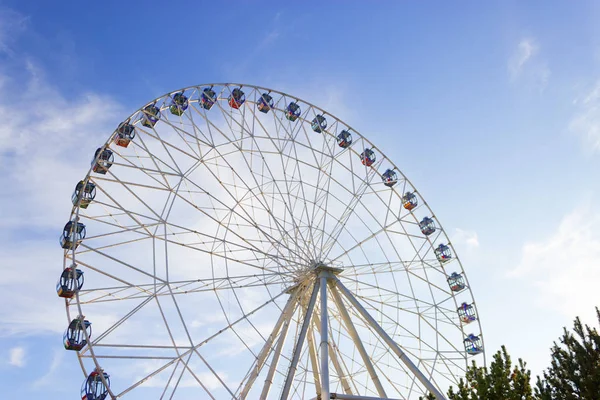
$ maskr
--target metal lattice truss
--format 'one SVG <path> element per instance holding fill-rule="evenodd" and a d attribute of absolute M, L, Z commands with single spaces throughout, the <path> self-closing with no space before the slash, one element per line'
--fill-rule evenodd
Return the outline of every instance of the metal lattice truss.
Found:
<path fill-rule="evenodd" d="M 433 252 L 436 246 L 451 243 L 437 220 L 437 229 L 427 237 L 417 225 L 424 216 L 436 217 L 419 194 L 419 206 L 409 211 L 402 207 L 402 195 L 416 190 L 381 150 L 346 124 L 321 109 L 289 95 L 262 88 L 243 85 L 247 101 L 236 110 L 227 103 L 233 89 L 240 85 L 217 84 L 182 89 L 191 104 L 180 117 L 169 112 L 172 93 L 153 101 L 163 114 L 153 129 L 141 125 L 142 110 L 129 117 L 137 135 L 127 148 L 114 145 L 114 132 L 103 147 L 114 151 L 115 161 L 105 175 L 89 172 L 84 180 L 95 183 L 98 195 L 86 210 L 75 205 L 71 217 L 85 224 L 88 235 L 76 249 L 65 251 L 65 268 L 75 264 L 86 273 L 85 285 L 72 300 L 66 300 L 68 320 L 82 314 L 93 324 L 94 334 L 78 355 L 85 376 L 97 366 L 111 374 L 110 396 L 128 398 L 295 399 L 330 398 L 349 399 L 370 398 L 415 399 L 428 392 L 444 391 L 464 374 L 468 358 L 462 341 L 471 331 L 480 335 L 479 321 L 463 327 L 456 310 L 462 302 L 474 303 L 470 289 L 455 294 L 446 282 L 451 271 L 465 275 L 457 256 L 442 264 Z M 212 85 L 218 97 L 211 110 L 201 107 L 198 100 L 204 88 Z M 267 91 L 275 102 L 269 113 L 261 113 L 256 105 Z M 284 116 L 289 102 L 297 102 L 302 113 L 296 122 Z M 324 115 L 329 125 L 321 133 L 311 130 L 311 121 L 318 115 Z M 354 142 L 347 148 L 339 147 L 336 137 L 343 130 L 350 132 Z M 387 168 L 396 172 L 399 181 L 392 187 L 383 184 L 382 175 Z M 369 147 L 378 158 L 371 166 L 362 165 L 360 154 Z"/>

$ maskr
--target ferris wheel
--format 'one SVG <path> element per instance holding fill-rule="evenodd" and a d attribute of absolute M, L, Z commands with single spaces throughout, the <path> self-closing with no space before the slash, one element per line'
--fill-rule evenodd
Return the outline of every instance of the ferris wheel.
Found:
<path fill-rule="evenodd" d="M 445 389 L 463 377 L 470 358 L 484 352 L 478 312 L 464 270 L 444 229 L 421 195 L 383 151 L 344 122 L 324 110 L 288 94 L 256 86 L 225 83 L 201 85 L 177 90 L 155 99 L 125 119 L 95 151 L 89 171 L 75 187 L 72 212 L 60 239 L 65 259 L 56 292 L 65 300 L 67 319 L 64 347 L 76 352 L 84 376 L 81 397 L 88 400 L 119 399 L 416 399 L 430 392 L 443 400 Z"/>

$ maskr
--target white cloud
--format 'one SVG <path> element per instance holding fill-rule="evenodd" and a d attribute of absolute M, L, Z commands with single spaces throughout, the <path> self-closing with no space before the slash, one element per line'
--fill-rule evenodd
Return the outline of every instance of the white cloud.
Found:
<path fill-rule="evenodd" d="M 510 272 L 511 276 L 529 280 L 539 294 L 538 299 L 539 306 L 548 307 L 570 318 L 579 315 L 585 320 L 594 321 L 594 306 L 600 305 L 600 292 L 596 289 L 600 278 L 600 270 L 597 263 L 600 258 L 600 213 L 593 211 L 590 206 L 584 206 L 576 209 L 564 217 L 557 229 L 551 236 L 543 240 L 525 244 L 522 251 L 522 258 L 517 268 Z"/>
<path fill-rule="evenodd" d="M 519 75 L 527 62 L 538 52 L 539 48 L 533 39 L 522 39 L 518 45 L 516 50 L 513 54 L 509 61 L 508 67 L 510 73 L 513 78 Z"/>
<path fill-rule="evenodd" d="M 542 92 L 548 83 L 551 73 L 550 69 L 545 61 L 541 60 L 539 56 L 540 48 L 536 40 L 532 38 L 524 38 L 519 43 L 514 52 L 509 59 L 508 64 L 508 72 L 512 81 L 523 80 L 527 82 Z"/>
<path fill-rule="evenodd" d="M 17 80 L 7 67 L 0 68 L 0 134 L 0 186 L 9 189 L 0 192 L 0 222 L 0 266 L 4 272 L 0 280 L 0 288 L 8 297 L 20 299 L 9 307 L 0 308 L 0 336 L 18 334 L 34 334 L 42 332 L 62 332 L 65 328 L 64 306 L 52 291 L 62 266 L 62 254 L 57 239 L 70 211 L 69 195 L 77 181 L 83 177 L 95 149 L 108 135 L 116 124 L 119 106 L 110 98 L 94 93 L 65 97 L 54 87 L 47 83 L 43 71 L 30 60 L 18 62 L 24 71 L 29 73 L 25 81 Z"/>
<path fill-rule="evenodd" d="M 25 348 L 18 346 L 20 347 L 15 347 L 9 350 L 9 359 L 8 363 L 12 366 L 21 368 L 25 366 L 26 365 L 26 361 Z"/>
<path fill-rule="evenodd" d="M 473 231 L 464 230 L 459 228 L 455 228 L 454 234 L 452 236 L 452 242 L 455 244 L 463 244 L 470 248 L 475 248 L 479 247 L 479 240 L 477 232 Z"/>
<path fill-rule="evenodd" d="M 29 18 L 13 10 L 5 8 L 0 8 L 0 54 L 6 54 L 12 56 L 14 53 L 12 49 L 13 44 L 21 33 L 25 30 L 29 21 Z"/>
<path fill-rule="evenodd" d="M 578 111 L 569 124 L 570 131 L 578 135 L 584 143 L 585 148 L 594 152 L 600 151 L 600 80 L 596 82 L 593 88 L 580 99 L 575 99 L 574 104 L 578 107 Z"/>

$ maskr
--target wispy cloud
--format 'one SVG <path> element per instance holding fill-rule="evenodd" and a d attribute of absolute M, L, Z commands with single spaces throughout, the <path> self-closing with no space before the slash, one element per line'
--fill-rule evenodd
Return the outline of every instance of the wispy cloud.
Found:
<path fill-rule="evenodd" d="M 517 48 L 511 57 L 508 64 L 509 73 L 513 79 L 520 75 L 526 63 L 537 53 L 539 49 L 537 45 L 534 40 L 530 39 L 522 39 L 518 45 Z"/>
<path fill-rule="evenodd" d="M 0 54 L 4 54 L 13 55 L 14 53 L 12 46 L 17 39 L 26 28 L 29 22 L 29 18 L 12 9 L 0 8 Z"/>
<path fill-rule="evenodd" d="M 523 80 L 528 82 L 542 92 L 547 85 L 551 75 L 551 71 L 546 62 L 539 58 L 540 51 L 540 47 L 536 40 L 532 38 L 523 38 L 518 44 L 512 55 L 510 57 L 508 63 L 508 73 L 512 81 Z"/>
<path fill-rule="evenodd" d="M 21 368 L 25 366 L 26 364 L 26 352 L 24 347 L 22 347 L 18 346 L 18 347 L 11 348 L 9 351 L 9 359 L 8 363 L 12 366 Z"/>
<path fill-rule="evenodd" d="M 110 98 L 94 93 L 88 93 L 68 98 L 47 82 L 43 71 L 31 59 L 19 63 L 23 70 L 29 73 L 25 81 L 18 80 L 10 72 L 0 68 L 0 118 L 3 122 L 0 128 L 0 185 L 10 190 L 0 192 L 0 208 L 7 210 L 0 221 L 0 264 L 8 271 L 0 277 L 0 288 L 7 296 L 20 299 L 14 305 L 0 309 L 0 336 L 18 334 L 34 334 L 42 332 L 59 332 L 64 330 L 64 311 L 51 289 L 62 266 L 60 258 L 61 253 L 55 238 L 69 216 L 70 203 L 67 195 L 89 165 L 94 149 L 116 125 L 119 106 Z M 24 270 L 37 279 L 29 279 L 19 271 Z M 29 289 L 24 292 L 22 286 L 27 285 Z"/>
<path fill-rule="evenodd" d="M 473 231 L 465 230 L 459 228 L 455 228 L 454 234 L 452 236 L 452 242 L 455 244 L 463 244 L 470 248 L 475 248 L 479 247 L 479 240 L 477 232 Z"/>
<path fill-rule="evenodd" d="M 511 276 L 529 280 L 539 293 L 538 301 L 540 306 L 549 307 L 570 318 L 576 315 L 589 318 L 593 317 L 594 306 L 600 304 L 600 293 L 597 289 L 597 284 L 600 280 L 600 272 L 597 261 L 600 257 L 600 213 L 591 209 L 590 204 L 576 209 L 564 217 L 555 232 L 548 238 L 534 242 L 525 244 L 522 250 L 522 258 L 517 268 L 510 272 Z"/>
<path fill-rule="evenodd" d="M 280 20 L 281 12 L 277 12 L 270 22 L 267 21 L 264 25 L 265 29 L 262 34 L 253 39 L 255 41 L 249 43 L 247 47 L 247 51 L 238 58 L 234 64 L 228 64 L 224 67 L 230 75 L 237 75 L 242 74 L 248 70 L 250 65 L 255 63 L 256 58 L 260 57 L 264 52 L 268 52 L 271 48 L 281 37 L 289 26 L 283 26 Z"/>
<path fill-rule="evenodd" d="M 257 50 L 262 50 L 274 43 L 279 37 L 281 33 L 279 20 L 281 16 L 281 12 L 277 12 L 271 21 L 272 29 L 267 32 L 257 46 Z"/>
<path fill-rule="evenodd" d="M 574 103 L 577 108 L 577 112 L 569 124 L 569 130 L 579 136 L 583 142 L 585 148 L 594 152 L 600 152 L 600 79 L 592 88 L 579 99 L 575 99 Z"/>
<path fill-rule="evenodd" d="M 257 46 L 257 50 L 261 50 L 269 46 L 275 42 L 280 35 L 279 30 L 275 29 L 266 34 Z"/>
<path fill-rule="evenodd" d="M 63 361 L 65 350 L 59 349 L 54 352 L 53 356 L 52 361 L 48 370 L 45 374 L 33 382 L 32 387 L 36 389 L 43 387 L 52 385 L 56 380 L 56 373 Z"/>

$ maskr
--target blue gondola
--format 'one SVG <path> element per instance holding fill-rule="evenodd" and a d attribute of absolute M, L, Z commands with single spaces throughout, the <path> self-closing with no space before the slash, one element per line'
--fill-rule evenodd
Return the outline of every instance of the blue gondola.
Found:
<path fill-rule="evenodd" d="M 80 270 L 72 267 L 68 267 L 63 270 L 55 288 L 59 297 L 66 298 L 73 298 L 76 292 L 80 290 L 84 283 L 84 273 Z"/>
<path fill-rule="evenodd" d="M 79 203 L 79 207 L 86 209 L 89 205 L 94 199 L 96 194 L 96 185 L 91 182 L 79 181 L 72 195 L 72 203 L 75 207 Z"/>
<path fill-rule="evenodd" d="M 424 217 L 419 223 L 419 227 L 424 235 L 428 236 L 432 234 L 436 231 L 436 227 L 435 223 L 433 219 L 429 217 Z"/>
<path fill-rule="evenodd" d="M 458 307 L 457 312 L 459 316 L 460 321 L 465 325 L 477 320 L 477 318 L 473 304 L 469 304 L 465 302 L 463 302 L 459 308 Z"/>
<path fill-rule="evenodd" d="M 214 90 L 213 91 L 211 86 L 210 88 L 204 88 L 200 97 L 200 103 L 203 108 L 207 110 L 210 110 L 215 103 L 216 101 L 216 94 Z"/>
<path fill-rule="evenodd" d="M 257 103 L 257 106 L 260 112 L 267 113 L 274 107 L 274 102 L 272 97 L 271 95 L 267 93 L 263 93 L 259 99 Z"/>
<path fill-rule="evenodd" d="M 180 116 L 186 111 L 189 105 L 188 97 L 185 96 L 183 91 L 174 94 L 172 98 L 170 107 L 169 108 L 170 112 L 175 115 Z"/>
<path fill-rule="evenodd" d="M 324 116 L 319 114 L 312 121 L 311 126 L 312 130 L 318 133 L 324 132 L 322 131 L 325 130 L 327 126 L 327 122 L 325 117 Z"/>
<path fill-rule="evenodd" d="M 240 89 L 242 88 L 234 88 L 231 93 L 228 100 L 230 107 L 237 109 L 243 105 L 245 101 L 245 93 Z"/>
<path fill-rule="evenodd" d="M 71 321 L 68 327 L 63 336 L 63 343 L 66 350 L 80 351 L 87 345 L 86 332 L 88 340 L 92 334 L 91 323 L 85 319 L 81 315 Z"/>
<path fill-rule="evenodd" d="M 116 136 L 115 134 L 114 140 L 115 144 L 122 147 L 128 147 L 129 143 L 134 139 L 136 134 L 135 127 L 127 122 L 123 122 L 119 124 L 119 125 L 116 131 Z"/>
<path fill-rule="evenodd" d="M 459 292 L 463 290 L 467 287 L 466 284 L 465 280 L 462 274 L 455 272 L 453 272 L 447 279 L 450 289 L 453 292 Z"/>
<path fill-rule="evenodd" d="M 337 140 L 338 146 L 342 148 L 346 148 L 350 146 L 352 143 L 352 137 L 350 133 L 346 130 L 342 130 L 338 136 L 337 135 Z"/>
<path fill-rule="evenodd" d="M 480 337 L 473 334 L 469 334 L 464 340 L 464 342 L 465 350 L 468 354 L 473 355 L 479 354 L 483 352 L 483 348 L 482 341 Z"/>
<path fill-rule="evenodd" d="M 398 180 L 396 172 L 390 169 L 387 169 L 382 175 L 382 179 L 385 186 L 392 187 L 398 182 Z"/>
<path fill-rule="evenodd" d="M 85 224 L 78 222 L 70 221 L 64 226 L 63 233 L 60 239 L 60 244 L 63 249 L 72 250 L 76 249 L 85 237 L 86 233 Z"/>
<path fill-rule="evenodd" d="M 113 152 L 109 149 L 105 149 L 99 148 L 94 152 L 94 157 L 92 161 L 92 168 L 93 172 L 100 174 L 106 174 L 109 169 L 112 165 L 114 161 L 114 157 Z"/>
<path fill-rule="evenodd" d="M 443 244 L 440 244 L 434 251 L 436 257 L 440 262 L 444 263 L 448 261 L 452 258 L 452 254 L 450 249 L 447 245 Z"/>
<path fill-rule="evenodd" d="M 290 102 L 286 109 L 285 114 L 286 119 L 287 119 L 293 122 L 297 120 L 299 117 L 301 113 L 301 109 L 299 105 L 298 104 L 294 102 Z"/>
<path fill-rule="evenodd" d="M 86 379 L 82 385 L 81 392 L 82 400 L 105 400 L 109 395 L 108 389 L 110 386 L 110 379 L 109 375 L 101 370 L 94 370 Z"/>
<path fill-rule="evenodd" d="M 360 156 L 362 164 L 369 167 L 370 166 L 376 161 L 376 157 L 375 153 L 372 149 L 368 148 L 366 148 Z"/>
<path fill-rule="evenodd" d="M 418 200 L 416 195 L 412 192 L 407 192 L 403 195 L 402 200 L 403 206 L 405 209 L 410 211 L 414 209 L 418 204 Z"/>
<path fill-rule="evenodd" d="M 156 104 L 147 105 L 142 111 L 142 115 L 141 120 L 142 125 L 149 128 L 153 128 L 160 118 L 161 117 L 161 113 L 159 109 Z"/>

